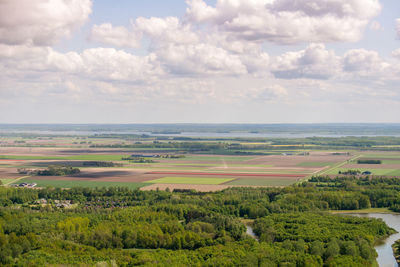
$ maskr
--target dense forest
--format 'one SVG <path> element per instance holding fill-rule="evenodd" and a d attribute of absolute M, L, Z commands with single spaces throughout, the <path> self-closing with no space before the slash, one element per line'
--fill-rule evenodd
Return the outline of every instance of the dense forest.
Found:
<path fill-rule="evenodd" d="M 393 232 L 382 220 L 359 218 L 330 214 L 329 210 L 353 210 L 374 207 L 386 207 L 397 211 L 400 207 L 400 179 L 390 178 L 360 178 L 349 177 L 332 179 L 328 177 L 315 177 L 308 182 L 285 188 L 234 188 L 215 193 L 152 191 L 146 192 L 124 188 L 74 188 L 67 190 L 52 188 L 40 189 L 0 188 L 0 262 L 6 266 L 41 266 L 51 264 L 87 264 L 92 265 L 100 263 L 122 266 L 271 266 L 370 266 L 375 262 L 376 254 L 373 245 L 379 239 Z M 252 226 L 257 239 L 246 234 L 246 224 Z M 64 201 L 71 203 L 69 209 L 56 204 Z"/>

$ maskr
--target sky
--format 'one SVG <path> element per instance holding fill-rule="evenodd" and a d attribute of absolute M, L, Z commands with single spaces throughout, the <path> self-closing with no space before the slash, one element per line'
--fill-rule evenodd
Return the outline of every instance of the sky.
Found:
<path fill-rule="evenodd" d="M 400 1 L 388 0 L 213 0 L 152 0 L 140 1 L 118 0 L 0 0 L 0 123 L 278 123 L 387 122 L 400 123 Z"/>

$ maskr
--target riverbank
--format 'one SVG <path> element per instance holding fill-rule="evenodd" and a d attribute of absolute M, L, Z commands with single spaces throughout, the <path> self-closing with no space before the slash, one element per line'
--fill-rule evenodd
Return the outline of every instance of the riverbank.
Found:
<path fill-rule="evenodd" d="M 387 237 L 376 240 L 375 245 L 375 249 L 378 253 L 377 262 L 379 266 L 399 266 L 397 261 L 396 263 L 397 258 L 394 257 L 399 254 L 395 254 L 392 245 L 395 244 L 396 240 L 400 240 L 400 213 L 389 213 L 391 214 L 385 213 L 360 213 L 348 212 L 346 213 L 342 212 L 343 215 L 348 215 L 360 217 L 381 219 L 392 229 L 397 232 Z"/>
<path fill-rule="evenodd" d="M 367 214 L 372 213 L 383 214 L 387 214 L 400 215 L 400 213 L 395 212 L 390 210 L 387 208 L 370 208 L 368 209 L 350 210 L 330 210 L 329 212 L 333 214 L 344 214 L 348 213 L 359 214 Z"/>
<path fill-rule="evenodd" d="M 400 266 L 400 240 L 398 240 L 392 245 L 393 253 L 394 255 L 398 265 Z"/>

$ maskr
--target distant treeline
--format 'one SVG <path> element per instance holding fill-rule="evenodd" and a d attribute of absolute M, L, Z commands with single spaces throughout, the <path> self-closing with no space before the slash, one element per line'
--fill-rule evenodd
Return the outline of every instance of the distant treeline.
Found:
<path fill-rule="evenodd" d="M 119 167 L 123 166 L 123 164 L 111 162 L 109 161 L 85 161 L 81 164 L 85 167 Z"/>
<path fill-rule="evenodd" d="M 234 138 L 230 139 L 210 138 L 205 138 L 201 141 L 197 138 L 190 138 L 186 137 L 179 141 L 175 138 L 173 141 L 163 138 L 167 140 L 156 140 L 150 143 L 137 142 L 133 144 L 116 144 L 110 145 L 98 144 L 94 144 L 89 147 L 129 148 L 155 148 L 174 149 L 184 151 L 190 151 L 207 152 L 218 151 L 222 153 L 232 153 L 235 151 L 251 150 L 255 153 L 259 150 L 302 150 L 305 148 L 313 150 L 324 149 L 360 149 L 394 151 L 400 150 L 400 137 L 345 137 L 331 138 L 321 137 L 299 138 Z M 257 141 L 257 144 L 252 143 Z"/>
<path fill-rule="evenodd" d="M 72 167 L 53 166 L 49 166 L 47 169 L 43 170 L 37 170 L 35 173 L 35 175 L 42 176 L 62 176 L 79 174 L 81 169 Z"/>
<path fill-rule="evenodd" d="M 382 164 L 382 161 L 381 160 L 365 159 L 361 159 L 357 160 L 357 163 L 360 164 Z"/>

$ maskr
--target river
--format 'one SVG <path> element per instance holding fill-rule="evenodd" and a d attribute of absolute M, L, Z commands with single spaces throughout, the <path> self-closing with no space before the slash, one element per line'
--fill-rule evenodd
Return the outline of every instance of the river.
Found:
<path fill-rule="evenodd" d="M 396 230 L 398 233 L 392 235 L 387 238 L 378 244 L 375 248 L 378 254 L 377 261 L 380 267 L 396 267 L 398 266 L 396 262 L 395 258 L 393 254 L 392 245 L 395 241 L 400 239 L 400 215 L 396 214 L 381 214 L 377 213 L 361 214 L 347 213 L 346 215 L 361 217 L 374 218 L 379 218 L 383 220 L 390 227 Z"/>
<path fill-rule="evenodd" d="M 258 238 L 254 232 L 253 231 L 252 227 L 248 225 L 246 225 L 246 234 L 257 240 L 258 240 Z"/>

